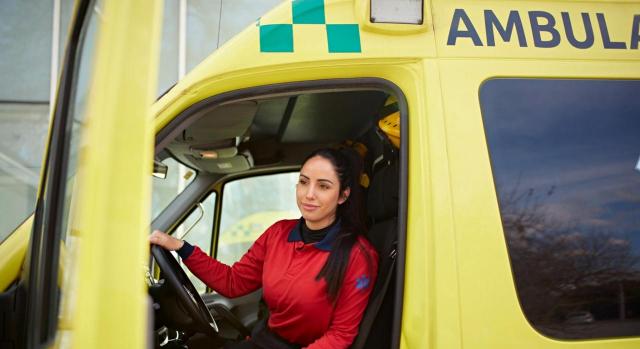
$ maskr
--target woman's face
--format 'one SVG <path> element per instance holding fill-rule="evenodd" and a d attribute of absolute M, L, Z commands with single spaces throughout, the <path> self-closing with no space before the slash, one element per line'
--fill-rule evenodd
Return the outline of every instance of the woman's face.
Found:
<path fill-rule="evenodd" d="M 331 162 L 320 156 L 316 156 L 309 159 L 303 166 L 300 172 L 299 182 L 296 186 L 296 201 L 299 209 L 309 228 L 315 230 L 323 228 L 331 224 L 335 219 L 337 206 L 346 200 L 350 192 L 349 188 L 345 189 L 341 194 L 339 180 L 336 172 Z"/>

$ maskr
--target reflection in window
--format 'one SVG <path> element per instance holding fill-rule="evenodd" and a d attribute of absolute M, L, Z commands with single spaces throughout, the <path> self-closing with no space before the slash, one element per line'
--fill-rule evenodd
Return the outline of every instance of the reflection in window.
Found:
<path fill-rule="evenodd" d="M 51 34 L 52 22 L 53 1 L 22 1 L 11 0 L 2 2 L 2 11 L 0 11 L 0 65 L 0 101 L 49 101 L 50 76 L 51 64 L 50 60 L 52 40 Z"/>
<path fill-rule="evenodd" d="M 271 175 L 241 179 L 224 185 L 219 241 L 216 257 L 219 261 L 231 265 L 242 257 L 257 238 L 270 226 L 278 220 L 299 218 L 300 214 L 297 208 L 295 196 L 295 185 L 298 179 L 298 173 L 284 173 Z"/>
<path fill-rule="evenodd" d="M 164 3 L 161 43 L 159 60 L 157 95 L 161 95 L 178 81 L 179 53 L 179 0 L 166 0 Z"/>
<path fill-rule="evenodd" d="M 52 49 L 52 22 L 53 1 L 11 0 L 3 1 L 0 13 L 0 107 L 0 242 L 10 235 L 17 226 L 33 213 L 40 176 L 40 168 L 47 135 L 49 116 L 49 103 L 51 68 L 50 54 Z"/>
<path fill-rule="evenodd" d="M 190 71 L 199 63 L 210 54 L 217 49 L 219 34 L 219 25 L 221 14 L 221 1 L 197 0 L 188 1 L 187 19 L 186 70 Z"/>
<path fill-rule="evenodd" d="M 32 214 L 35 205 L 40 176 L 40 168 L 42 161 L 42 154 L 47 137 L 48 115 L 49 107 L 48 103 L 25 103 L 19 102 L 6 103 L 0 102 L 0 243 L 9 236 L 19 224 Z"/>
<path fill-rule="evenodd" d="M 247 27 L 257 21 L 260 17 L 284 0 L 263 0 L 259 1 L 247 0 L 220 0 L 216 1 L 204 0 L 190 0 L 187 4 L 187 50 L 186 55 L 187 65 L 186 67 L 188 72 L 227 41 Z"/>
<path fill-rule="evenodd" d="M 560 338 L 596 338 L 640 335 L 640 171 L 637 167 L 640 155 L 640 81 L 497 79 L 485 82 L 480 92 L 484 121 L 504 230 L 506 235 L 515 283 L 522 308 L 530 323 L 545 335 Z"/>
<path fill-rule="evenodd" d="M 58 69 L 60 69 L 60 66 L 64 59 L 64 56 L 72 18 L 72 16 L 75 4 L 75 0 L 60 0 L 60 17 L 58 38 L 59 42 L 58 53 Z"/>

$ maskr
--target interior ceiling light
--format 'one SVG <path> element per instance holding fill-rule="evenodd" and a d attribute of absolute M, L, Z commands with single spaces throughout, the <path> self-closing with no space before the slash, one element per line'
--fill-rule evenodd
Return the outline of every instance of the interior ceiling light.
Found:
<path fill-rule="evenodd" d="M 199 156 L 203 159 L 221 159 L 232 158 L 238 154 L 238 150 L 235 146 L 233 147 L 222 148 L 210 149 L 212 148 L 202 149 L 192 148 L 191 151 Z"/>
<path fill-rule="evenodd" d="M 203 150 L 205 151 L 201 151 L 200 154 L 201 158 L 206 159 L 217 159 L 218 157 L 218 152 L 213 150 Z"/>

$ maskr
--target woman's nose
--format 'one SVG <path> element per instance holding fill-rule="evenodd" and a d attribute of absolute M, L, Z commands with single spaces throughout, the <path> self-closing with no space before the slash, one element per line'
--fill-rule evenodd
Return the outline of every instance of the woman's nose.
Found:
<path fill-rule="evenodd" d="M 314 197 L 314 193 L 315 189 L 313 185 L 309 185 L 307 188 L 305 195 L 306 198 L 310 199 Z"/>

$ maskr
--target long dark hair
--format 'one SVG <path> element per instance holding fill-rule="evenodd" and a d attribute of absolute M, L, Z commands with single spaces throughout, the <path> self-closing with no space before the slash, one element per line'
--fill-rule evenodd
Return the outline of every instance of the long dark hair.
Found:
<path fill-rule="evenodd" d="M 316 277 L 316 281 L 324 278 L 327 284 L 327 291 L 329 299 L 334 303 L 341 288 L 348 264 L 351 250 L 357 240 L 359 235 L 363 235 L 366 229 L 364 217 L 362 188 L 359 183 L 362 170 L 363 162 L 361 158 L 353 149 L 347 148 L 340 149 L 322 148 L 313 152 L 304 160 L 303 165 L 310 159 L 317 156 L 324 158 L 332 164 L 340 183 L 340 195 L 349 187 L 350 193 L 346 201 L 338 205 L 336 212 L 336 219 L 340 221 L 340 229 L 333 244 L 331 252 L 326 262 Z M 371 265 L 371 258 L 363 248 L 368 262 Z"/>

